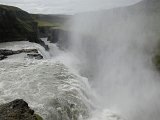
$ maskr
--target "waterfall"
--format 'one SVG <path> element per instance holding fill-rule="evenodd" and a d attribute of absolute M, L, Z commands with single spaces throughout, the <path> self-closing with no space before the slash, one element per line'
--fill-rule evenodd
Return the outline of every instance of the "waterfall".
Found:
<path fill-rule="evenodd" d="M 91 120 L 110 120 L 109 116 L 105 118 L 107 109 L 116 113 L 128 120 L 159 120 L 160 116 L 159 113 L 160 109 L 160 105 L 159 101 L 160 97 L 160 82 L 159 80 L 160 76 L 152 62 L 152 58 L 154 55 L 154 51 L 157 47 L 159 36 L 159 31 L 158 18 L 159 17 L 155 18 L 156 14 L 151 15 L 146 12 L 141 13 L 141 11 L 130 15 L 130 11 L 124 11 L 120 9 L 118 10 L 113 10 L 106 12 L 105 11 L 89 13 L 80 14 L 73 17 L 69 24 L 71 30 L 73 34 L 70 37 L 70 45 L 69 49 L 76 57 L 79 61 L 77 65 L 79 66 L 79 70 L 81 75 L 88 78 L 90 83 L 91 87 L 97 96 L 97 100 L 93 99 L 94 104 L 98 105 L 98 110 L 101 110 L 100 114 L 93 110 L 93 116 Z"/>
<path fill-rule="evenodd" d="M 18 59 L 12 58 L 0 61 L 0 103 L 5 103 L 19 98 L 23 99 L 29 103 L 29 106 L 45 120 L 159 120 L 160 116 L 160 79 L 159 81 L 160 75 L 152 61 L 154 54 L 159 42 L 160 26 L 159 21 L 158 12 L 153 14 L 151 10 L 146 10 L 147 3 L 142 8 L 138 9 L 133 7 L 129 8 L 121 8 L 105 11 L 83 13 L 73 16 L 71 20 L 67 21 L 65 29 L 69 27 L 70 38 L 65 49 L 61 49 L 55 44 L 50 43 L 47 39 L 43 39 L 50 49 L 46 51 L 39 45 L 26 42 L 21 42 L 0 44 L 0 48 L 7 48 L 11 49 L 24 48 L 36 48 L 44 56 L 43 60 Z"/>

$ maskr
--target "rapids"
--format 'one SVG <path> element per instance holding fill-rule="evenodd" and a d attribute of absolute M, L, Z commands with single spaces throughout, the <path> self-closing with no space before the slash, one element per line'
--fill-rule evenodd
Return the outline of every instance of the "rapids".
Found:
<path fill-rule="evenodd" d="M 120 120 L 120 117 L 114 113 L 108 110 L 100 111 L 96 108 L 99 108 L 93 103 L 92 99 L 96 99 L 96 95 L 93 91 L 88 82 L 87 78 L 80 76 L 78 69 L 77 60 L 72 53 L 59 50 L 56 46 L 50 43 L 47 43 L 51 49 L 47 53 L 41 46 L 27 42 L 17 42 L 5 43 L 1 44 L 0 48 L 4 48 L 16 50 L 24 48 L 37 48 L 42 55 L 46 56 L 44 60 L 31 60 L 23 55 L 14 55 L 5 60 L 1 61 L 0 62 L 0 102 L 5 103 L 13 100 L 18 98 L 23 99 L 28 102 L 31 107 L 32 108 L 46 120 L 90 120 L 106 119 L 109 120 Z M 54 49 L 58 51 L 54 55 L 49 53 Z M 95 111 L 96 116 L 93 115 Z M 43 39 L 45 41 L 47 40 Z"/>

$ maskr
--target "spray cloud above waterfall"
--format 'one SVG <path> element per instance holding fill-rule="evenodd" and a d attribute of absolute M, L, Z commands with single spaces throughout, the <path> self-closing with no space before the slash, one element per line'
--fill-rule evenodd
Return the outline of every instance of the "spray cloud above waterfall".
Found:
<path fill-rule="evenodd" d="M 160 88 L 159 73 L 155 69 L 152 59 L 155 50 L 159 41 L 159 32 L 160 26 L 158 21 L 160 16 L 158 15 L 160 4 L 158 0 L 151 1 L 147 0 L 132 6 L 107 11 L 91 12 L 81 14 L 74 16 L 71 22 L 71 29 L 74 34 L 71 35 L 71 45 L 70 49 L 80 61 L 81 74 L 88 77 L 91 84 L 93 88 L 99 96 L 100 103 L 103 109 L 108 108 L 116 111 L 121 113 L 126 119 L 133 120 L 137 119 L 142 120 L 158 120 L 160 117 L 159 115 L 160 107 L 159 101 L 160 97 Z"/>

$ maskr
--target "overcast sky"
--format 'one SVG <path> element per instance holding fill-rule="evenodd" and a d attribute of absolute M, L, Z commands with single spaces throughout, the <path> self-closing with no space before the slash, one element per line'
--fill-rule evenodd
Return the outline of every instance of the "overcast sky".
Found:
<path fill-rule="evenodd" d="M 16 6 L 21 8 L 29 12 L 36 13 L 56 14 L 73 14 L 79 12 L 89 11 L 103 9 L 107 9 L 115 7 L 128 5 L 133 4 L 142 0 L 0 0 L 0 4 L 4 4 Z"/>

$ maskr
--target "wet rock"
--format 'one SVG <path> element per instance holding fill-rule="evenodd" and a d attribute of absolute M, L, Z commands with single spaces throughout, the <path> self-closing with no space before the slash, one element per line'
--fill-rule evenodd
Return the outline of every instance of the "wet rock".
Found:
<path fill-rule="evenodd" d="M 0 55 L 5 55 L 6 56 L 15 54 L 26 53 L 38 53 L 38 50 L 36 49 L 28 49 L 14 50 L 0 49 Z"/>
<path fill-rule="evenodd" d="M 29 53 L 33 52 L 34 53 L 38 53 L 38 50 L 36 49 L 21 49 L 23 50 L 18 50 L 19 53 L 25 52 L 23 53 Z"/>
<path fill-rule="evenodd" d="M 0 60 L 2 60 L 8 57 L 4 55 L 0 55 Z"/>
<path fill-rule="evenodd" d="M 45 44 L 45 42 L 41 40 L 39 40 L 38 44 L 39 44 L 45 48 L 45 50 L 49 51 L 47 50 L 49 50 L 49 46 Z"/>
<path fill-rule="evenodd" d="M 70 37 L 69 37 L 71 33 L 69 31 L 61 29 L 62 28 L 51 28 L 49 31 L 48 35 L 48 39 L 46 39 L 52 43 L 57 43 L 58 47 L 61 49 L 67 49 L 69 47 L 70 43 L 69 41 Z"/>
<path fill-rule="evenodd" d="M 49 41 L 52 43 L 56 43 L 60 40 L 63 39 L 67 40 L 65 39 L 70 39 L 68 38 L 69 36 L 68 35 L 68 31 L 63 30 L 58 28 L 51 28 L 49 32 L 48 38 L 48 42 Z"/>
<path fill-rule="evenodd" d="M 27 103 L 23 100 L 22 99 L 18 99 L 16 100 L 15 100 L 6 104 L 0 105 L 0 120 L 38 120 L 37 116 L 35 115 L 33 110 L 31 110 Z"/>
<path fill-rule="evenodd" d="M 15 52 L 11 50 L 1 49 L 0 52 L 1 55 L 5 55 L 5 56 L 9 55 L 13 55 L 14 53 Z"/>
<path fill-rule="evenodd" d="M 6 56 L 15 55 L 13 54 L 27 53 L 33 53 L 31 54 L 27 54 L 27 56 L 29 56 L 31 58 L 39 59 L 43 59 L 43 56 L 40 54 L 38 54 L 38 50 L 36 49 L 28 49 L 14 50 L 0 49 L 0 60 L 2 60 L 6 58 L 8 57 Z"/>
<path fill-rule="evenodd" d="M 41 54 L 27 54 L 28 57 L 34 59 L 32 58 L 37 59 L 39 60 L 44 58 L 43 57 Z"/>
<path fill-rule="evenodd" d="M 61 29 L 50 29 L 50 34 L 48 38 L 48 42 L 49 41 L 53 43 L 57 43 L 59 39 L 59 35 L 61 31 L 59 30 Z"/>

